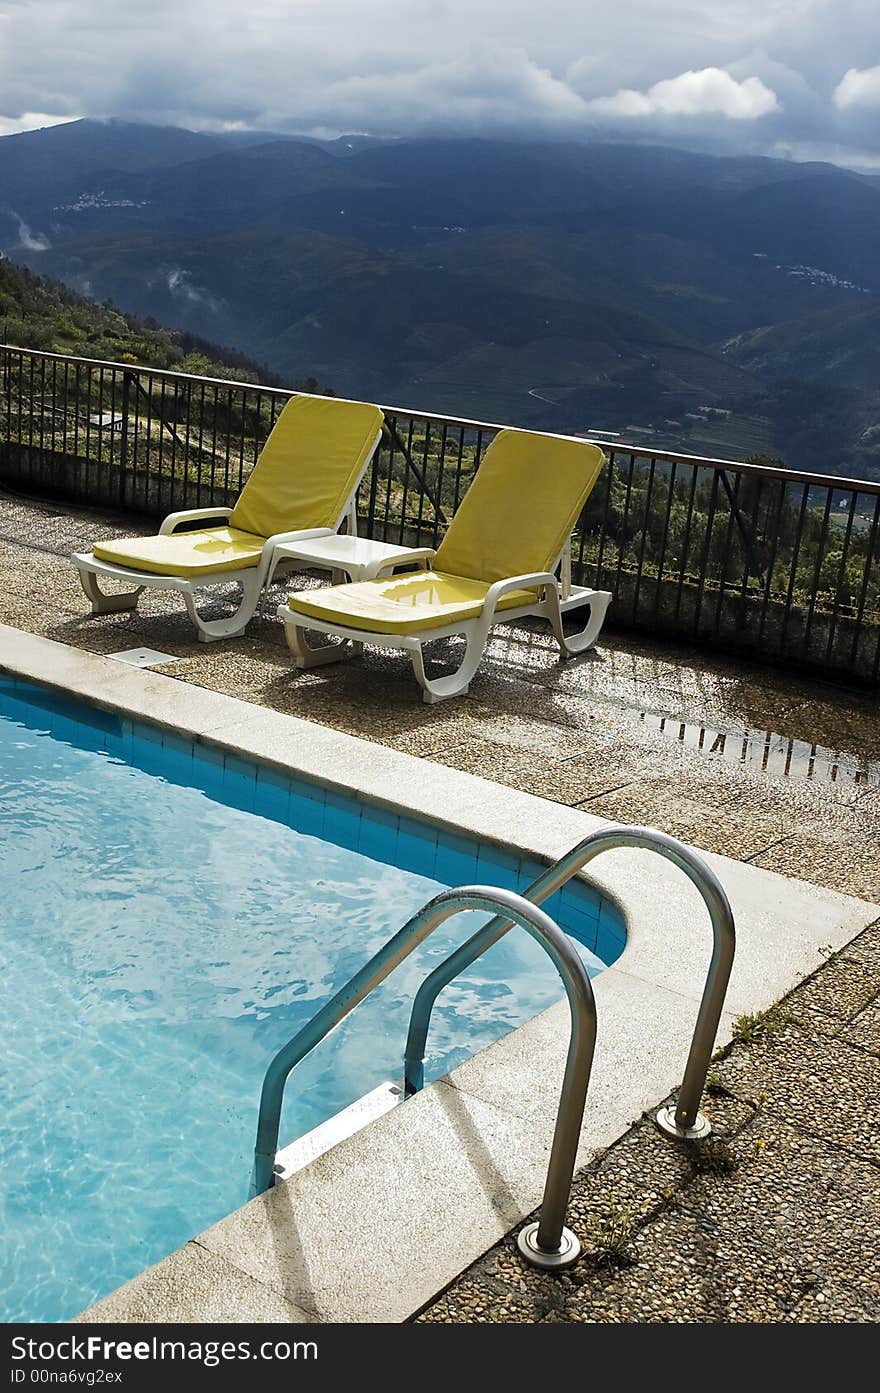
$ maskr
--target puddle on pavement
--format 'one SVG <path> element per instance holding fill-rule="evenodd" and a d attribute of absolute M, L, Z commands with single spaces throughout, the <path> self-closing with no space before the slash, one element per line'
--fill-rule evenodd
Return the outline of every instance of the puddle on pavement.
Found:
<path fill-rule="evenodd" d="M 880 787 L 880 762 L 871 762 L 850 753 L 837 751 L 768 731 L 719 731 L 707 726 L 649 712 L 639 712 L 639 719 L 645 726 L 686 747 L 719 757 L 731 763 L 752 765 L 774 776 L 800 780 L 864 787 Z"/>

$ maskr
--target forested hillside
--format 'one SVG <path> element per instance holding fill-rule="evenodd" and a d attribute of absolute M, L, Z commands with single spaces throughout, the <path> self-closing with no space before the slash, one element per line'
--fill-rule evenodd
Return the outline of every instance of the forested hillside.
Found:
<path fill-rule="evenodd" d="M 288 383 L 268 368 L 236 350 L 219 345 L 184 330 L 162 327 L 155 320 L 122 313 L 109 302 L 101 304 L 3 258 L 0 262 L 0 343 L 76 356 L 141 365 L 245 382 L 297 386 L 313 392 L 323 390 L 314 377 Z"/>

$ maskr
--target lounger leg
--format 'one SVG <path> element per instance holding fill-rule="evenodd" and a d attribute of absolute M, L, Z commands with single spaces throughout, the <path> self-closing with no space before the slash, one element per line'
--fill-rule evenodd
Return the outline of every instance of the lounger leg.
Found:
<path fill-rule="evenodd" d="M 114 595 L 108 595 L 101 591 L 95 573 L 79 569 L 79 576 L 82 587 L 90 603 L 93 616 L 135 610 L 140 596 L 144 587 L 138 587 L 132 591 Z"/>
<path fill-rule="evenodd" d="M 585 603 L 589 603 L 590 617 L 584 629 L 577 634 L 565 635 L 562 615 L 557 594 L 549 586 L 546 595 L 546 613 L 562 653 L 565 657 L 572 657 L 584 652 L 594 645 L 600 633 L 612 596 L 610 592 L 594 591 L 585 596 Z"/>
<path fill-rule="evenodd" d="M 240 582 L 242 586 L 242 598 L 238 607 L 232 615 L 226 618 L 212 621 L 204 620 L 197 611 L 194 593 L 190 590 L 182 590 L 181 593 L 188 613 L 197 630 L 199 640 L 203 642 L 211 642 L 226 638 L 240 637 L 255 612 L 263 589 L 259 575 L 255 573 Z"/>
<path fill-rule="evenodd" d="M 432 704 L 466 694 L 478 668 L 485 646 L 485 635 L 478 632 L 468 635 L 463 660 L 454 673 L 442 678 L 429 679 L 426 674 L 421 644 L 408 649 L 415 677 L 422 689 L 422 698 L 425 703 Z"/>
<path fill-rule="evenodd" d="M 295 666 L 300 669 L 308 669 L 328 664 L 355 656 L 363 651 L 363 644 L 349 639 L 342 639 L 332 642 L 311 646 L 307 640 L 308 629 L 285 621 L 284 627 L 286 639 L 294 658 Z"/>

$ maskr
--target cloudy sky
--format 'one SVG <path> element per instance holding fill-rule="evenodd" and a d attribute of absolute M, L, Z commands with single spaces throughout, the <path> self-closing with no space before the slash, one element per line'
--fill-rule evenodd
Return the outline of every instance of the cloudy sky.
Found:
<path fill-rule="evenodd" d="M 538 135 L 565 138 L 613 137 L 713 149 L 821 159 L 880 169 L 880 7 L 877 0 L 512 0 L 160 0 L 122 5 L 119 0 L 0 0 L 0 134 L 82 116 L 112 116 L 205 129 L 229 127 L 320 133 Z"/>

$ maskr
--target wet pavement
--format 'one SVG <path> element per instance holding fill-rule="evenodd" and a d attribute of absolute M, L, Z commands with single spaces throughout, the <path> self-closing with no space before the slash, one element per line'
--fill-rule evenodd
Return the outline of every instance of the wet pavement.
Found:
<path fill-rule="evenodd" d="M 595 652 L 564 666 L 542 626 L 498 630 L 468 697 L 431 707 L 422 704 L 405 656 L 368 650 L 363 658 L 302 674 L 293 669 L 274 610 L 280 588 L 241 639 L 199 645 L 177 597 L 147 592 L 137 613 L 92 618 L 68 554 L 102 538 L 150 530 L 127 519 L 0 492 L 0 622 L 102 654 L 149 647 L 174 660 L 156 668 L 180 680 L 213 688 L 613 819 L 654 825 L 692 844 L 880 903 L 880 724 L 878 697 L 730 657 L 609 631 Z M 643 1120 L 576 1179 L 571 1224 L 585 1241 L 586 1255 L 569 1276 L 541 1277 L 525 1269 L 508 1241 L 488 1255 L 420 1318 L 432 1321 L 875 1321 L 880 1313 L 880 1143 L 873 1103 L 880 1078 L 880 927 L 875 925 L 787 999 L 785 1028 L 733 1046 L 721 1064 L 710 1109 L 737 1168 L 728 1174 L 707 1170 L 690 1149 L 669 1145 Z M 626 1260 L 608 1260 L 608 1232 L 628 1232 Z"/>

